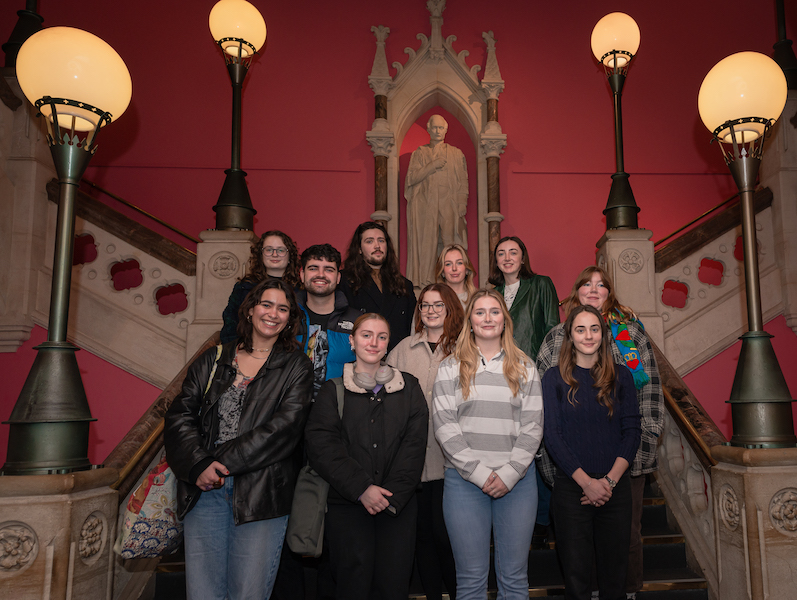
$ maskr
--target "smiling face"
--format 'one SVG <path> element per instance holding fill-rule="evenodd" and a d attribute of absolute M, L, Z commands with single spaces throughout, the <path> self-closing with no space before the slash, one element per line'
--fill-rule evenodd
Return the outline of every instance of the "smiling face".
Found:
<path fill-rule="evenodd" d="M 595 314 L 585 311 L 576 315 L 573 321 L 570 334 L 576 355 L 576 364 L 581 367 L 588 368 L 595 364 L 598 358 L 598 351 L 601 347 L 602 333 L 602 327 L 599 319 Z"/>
<path fill-rule="evenodd" d="M 279 289 L 271 288 L 264 291 L 258 304 L 248 311 L 253 326 L 252 341 L 254 347 L 260 347 L 273 343 L 287 324 L 290 316 L 290 305 L 284 292 Z"/>
<path fill-rule="evenodd" d="M 430 290 L 424 294 L 419 302 L 420 306 L 420 314 L 423 325 L 429 330 L 443 329 L 447 311 L 445 304 L 440 293 L 436 291 Z"/>
<path fill-rule="evenodd" d="M 478 299 L 474 302 L 470 318 L 471 325 L 477 345 L 482 341 L 500 339 L 504 329 L 504 317 L 502 309 L 498 300 L 490 296 L 485 296 Z"/>
<path fill-rule="evenodd" d="M 585 282 L 578 290 L 578 296 L 579 302 L 583 305 L 589 305 L 595 307 L 598 311 L 602 311 L 605 302 L 608 297 L 609 292 L 603 283 L 600 273 L 594 272 L 589 281 Z"/>
<path fill-rule="evenodd" d="M 516 280 L 520 271 L 523 261 L 523 253 L 519 245 L 514 240 L 507 240 L 497 246 L 495 253 L 497 266 L 504 275 L 506 279 Z"/>
<path fill-rule="evenodd" d="M 288 265 L 290 258 L 288 249 L 280 236 L 269 236 L 265 238 L 263 245 L 262 260 L 267 272 L 271 276 L 282 277 Z"/>
<path fill-rule="evenodd" d="M 349 338 L 354 350 L 357 364 L 354 369 L 360 371 L 364 369 L 357 367 L 360 365 L 378 366 L 382 358 L 385 356 L 390 336 L 388 325 L 382 319 L 376 318 L 364 320 Z"/>
<path fill-rule="evenodd" d="M 451 250 L 444 256 L 443 273 L 443 279 L 450 285 L 455 286 L 464 282 L 467 274 L 467 269 L 465 261 L 459 250 Z"/>
<path fill-rule="evenodd" d="M 334 293 L 336 287 L 340 280 L 340 274 L 338 269 L 336 263 L 322 259 L 309 259 L 301 272 L 301 279 L 307 293 L 314 296 L 328 296 Z"/>
<path fill-rule="evenodd" d="M 361 252 L 366 263 L 373 268 L 380 268 L 385 259 L 387 251 L 387 243 L 385 235 L 380 229 L 368 229 L 363 232 L 361 238 Z"/>

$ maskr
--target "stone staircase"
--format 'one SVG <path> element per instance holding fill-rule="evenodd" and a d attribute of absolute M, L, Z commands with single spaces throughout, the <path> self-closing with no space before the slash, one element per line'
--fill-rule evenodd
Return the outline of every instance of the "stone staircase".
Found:
<path fill-rule="evenodd" d="M 688 566 L 685 542 L 673 519 L 668 517 L 666 501 L 659 491 L 655 480 L 651 479 L 646 487 L 643 512 L 644 588 L 637 595 L 638 600 L 708 600 L 707 580 Z M 529 553 L 529 598 L 563 596 L 564 591 L 562 575 L 556 553 L 555 533 L 544 549 L 531 549 Z M 156 575 L 154 600 L 177 600 L 185 598 L 184 560 L 181 553 L 163 560 Z M 315 561 L 307 560 L 305 569 L 307 600 L 315 600 Z M 419 580 L 414 573 L 409 597 L 414 600 L 426 600 Z M 496 598 L 495 574 L 491 572 L 488 587 L 488 599 Z"/>
<path fill-rule="evenodd" d="M 666 502 L 653 478 L 646 487 L 642 523 L 644 568 L 644 588 L 636 595 L 639 600 L 662 599 L 708 599 L 706 580 L 688 566 L 684 538 L 672 519 L 668 519 Z M 546 548 L 537 550 L 531 549 L 529 557 L 529 597 L 559 596 L 564 594 L 562 574 L 555 550 L 555 531 Z"/>

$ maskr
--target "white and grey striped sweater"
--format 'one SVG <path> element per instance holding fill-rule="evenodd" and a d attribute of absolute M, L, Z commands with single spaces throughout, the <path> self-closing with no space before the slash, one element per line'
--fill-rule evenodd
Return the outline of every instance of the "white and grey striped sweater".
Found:
<path fill-rule="evenodd" d="M 505 355 L 502 351 L 487 362 L 482 356 L 471 386 L 469 398 L 463 401 L 459 380 L 459 363 L 452 356 L 441 362 L 433 390 L 433 424 L 435 435 L 443 450 L 447 467 L 456 468 L 462 477 L 481 488 L 494 470 L 510 490 L 525 475 L 535 456 L 543 435 L 543 409 L 541 381 L 534 365 L 528 365 L 525 383 L 521 385 L 518 396 L 513 398 L 503 373 L 503 363 Z"/>

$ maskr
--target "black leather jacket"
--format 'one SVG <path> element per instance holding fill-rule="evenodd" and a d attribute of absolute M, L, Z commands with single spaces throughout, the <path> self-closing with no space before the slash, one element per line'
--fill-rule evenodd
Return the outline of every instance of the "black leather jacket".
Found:
<path fill-rule="evenodd" d="M 181 520 L 192 509 L 202 492 L 194 483 L 199 476 L 215 459 L 227 467 L 234 478 L 233 511 L 236 524 L 272 518 L 289 514 L 295 485 L 302 459 L 300 444 L 312 397 L 313 374 L 311 362 L 300 350 L 285 352 L 276 349 L 247 387 L 239 423 L 238 437 L 214 447 L 218 434 L 217 401 L 233 382 L 235 374 L 232 364 L 236 342 L 224 345 L 213 381 L 206 396 L 202 397 L 216 356 L 216 347 L 202 354 L 189 368 L 180 395 L 176 397 L 165 417 L 165 441 L 167 461 L 178 478 L 178 515 Z"/>

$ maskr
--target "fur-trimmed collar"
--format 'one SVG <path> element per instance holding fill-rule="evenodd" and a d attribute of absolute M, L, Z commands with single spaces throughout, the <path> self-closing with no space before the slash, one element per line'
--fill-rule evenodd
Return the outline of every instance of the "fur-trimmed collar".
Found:
<path fill-rule="evenodd" d="M 367 390 L 357 385 L 353 379 L 354 367 L 354 363 L 346 363 L 344 366 L 343 379 L 344 387 L 348 390 L 355 393 L 366 394 L 373 390 Z M 392 367 L 394 374 L 393 379 L 383 386 L 387 393 L 392 393 L 404 389 L 405 385 L 404 379 L 401 372 L 397 369 Z"/>

